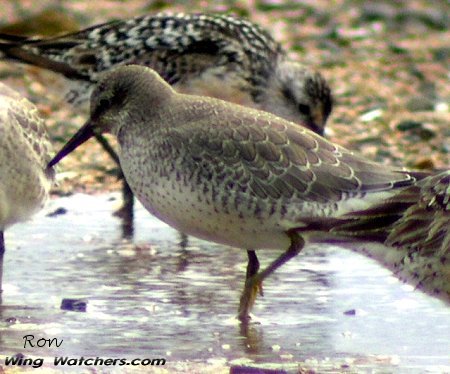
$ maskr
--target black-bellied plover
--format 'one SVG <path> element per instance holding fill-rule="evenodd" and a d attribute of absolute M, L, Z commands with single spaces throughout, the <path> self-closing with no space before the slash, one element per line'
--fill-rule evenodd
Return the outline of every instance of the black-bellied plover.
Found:
<path fill-rule="evenodd" d="M 178 230 L 200 238 L 244 249 L 278 248 L 284 251 L 273 263 L 247 280 L 240 303 L 239 318 L 246 321 L 256 296 L 257 286 L 270 274 L 300 251 L 306 242 L 325 239 L 354 241 L 353 232 L 379 223 L 377 216 L 371 217 L 371 208 L 408 190 L 427 174 L 410 172 L 372 162 L 324 139 L 309 130 L 268 113 L 211 98 L 177 93 L 151 69 L 138 66 L 126 66 L 106 74 L 92 93 L 90 118 L 48 165 L 52 166 L 96 133 L 108 132 L 116 136 L 120 147 L 120 160 L 125 176 L 133 191 L 148 211 Z M 357 238 L 370 251 L 370 244 L 378 238 L 370 236 Z M 334 233 L 332 229 L 340 224 L 342 231 Z M 396 251 L 391 248 L 385 247 L 386 254 Z M 351 223 L 354 231 L 344 232 Z M 357 222 L 364 222 L 365 227 L 357 227 Z M 385 221 L 391 225 L 395 220 Z"/>
<path fill-rule="evenodd" d="M 15 223 L 26 220 L 33 214 L 42 208 L 46 200 L 54 178 L 53 168 L 45 168 L 51 157 L 51 147 L 43 120 L 39 117 L 37 109 L 34 105 L 15 91 L 0 82 L 0 291 L 2 287 L 3 259 L 5 250 L 4 235 L 4 230 Z"/>
<path fill-rule="evenodd" d="M 42 67 L 63 75 L 73 83 L 67 97 L 68 101 L 78 103 L 87 101 L 93 86 L 100 74 L 120 65 L 129 64 L 145 65 L 154 69 L 168 82 L 181 92 L 215 97 L 271 112 L 321 134 L 332 108 L 332 100 L 329 86 L 320 74 L 288 58 L 285 50 L 262 28 L 244 19 L 222 14 L 180 14 L 149 15 L 97 25 L 81 31 L 48 39 L 28 39 L 3 35 L 0 44 L 0 54 L 5 58 Z M 132 222 L 132 199 L 125 184 L 124 200 L 127 207 L 123 211 Z M 105 139 L 97 135 L 99 141 L 116 161 L 116 156 Z"/>
<path fill-rule="evenodd" d="M 4 35 L 0 47 L 3 57 L 54 71 L 72 80 L 73 86 L 68 94 L 68 101 L 74 103 L 87 102 L 93 87 L 100 74 L 120 65 L 129 64 L 145 65 L 151 67 L 180 92 L 215 97 L 264 110 L 307 127 L 321 134 L 332 108 L 332 100 L 329 86 L 320 74 L 288 58 L 285 50 L 264 29 L 249 21 L 229 15 L 217 14 L 169 14 L 161 13 L 97 25 L 81 31 L 47 39 L 11 37 Z"/>

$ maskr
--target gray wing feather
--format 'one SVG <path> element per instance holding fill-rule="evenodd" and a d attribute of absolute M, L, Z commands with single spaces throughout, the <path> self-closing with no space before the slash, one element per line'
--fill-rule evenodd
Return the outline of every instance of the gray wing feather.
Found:
<path fill-rule="evenodd" d="M 185 155 L 186 168 L 196 167 L 199 179 L 212 177 L 215 183 L 222 184 L 224 175 L 233 182 L 233 188 L 259 198 L 270 200 L 288 198 L 303 201 L 334 203 L 349 197 L 370 192 L 390 190 L 394 187 L 412 184 L 415 179 L 406 172 L 371 162 L 323 139 L 311 132 L 267 113 L 256 112 L 242 107 L 240 111 L 233 113 L 231 118 L 222 102 L 216 102 L 210 113 L 204 107 L 195 113 L 204 113 L 204 121 L 197 116 L 193 122 L 187 121 L 171 131 L 186 139 L 187 148 L 179 153 Z M 198 105 L 193 101 L 192 106 Z"/>

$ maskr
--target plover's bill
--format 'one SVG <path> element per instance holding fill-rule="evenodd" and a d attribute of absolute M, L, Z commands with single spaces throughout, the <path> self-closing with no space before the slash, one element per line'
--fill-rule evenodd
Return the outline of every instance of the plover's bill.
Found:
<path fill-rule="evenodd" d="M 26 220 L 33 214 L 42 208 L 46 200 L 54 178 L 53 168 L 45 168 L 51 157 L 51 147 L 43 120 L 39 116 L 36 107 L 30 102 L 15 91 L 0 83 L 0 291 L 2 283 L 3 260 L 5 249 L 4 236 L 4 230 L 15 223 Z"/>
<path fill-rule="evenodd" d="M 424 175 L 377 164 L 329 142 L 311 131 L 266 112 L 251 109 L 217 99 L 177 93 L 151 69 L 138 66 L 126 66 L 106 74 L 92 94 L 90 118 L 48 165 L 52 166 L 96 133 L 108 132 L 116 136 L 120 147 L 120 160 L 125 176 L 133 191 L 148 211 L 178 230 L 208 240 L 245 249 L 277 248 L 284 251 L 268 268 L 247 279 L 240 305 L 239 318 L 246 321 L 256 296 L 255 291 L 262 280 L 300 251 L 305 242 L 328 237 L 332 240 L 341 240 L 341 234 L 332 232 L 333 227 L 340 223 L 359 222 L 358 214 L 365 219 L 365 211 L 415 185 Z M 353 232 L 343 234 L 353 241 Z"/>

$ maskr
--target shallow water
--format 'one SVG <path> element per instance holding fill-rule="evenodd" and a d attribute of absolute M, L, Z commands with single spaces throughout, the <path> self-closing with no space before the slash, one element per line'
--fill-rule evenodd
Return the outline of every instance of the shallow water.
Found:
<path fill-rule="evenodd" d="M 234 318 L 245 273 L 246 253 L 242 251 L 190 238 L 188 247 L 184 251 L 180 246 L 178 233 L 150 215 L 140 205 L 136 209 L 135 238 L 131 241 L 122 240 L 120 221 L 110 214 L 118 206 L 117 195 L 79 195 L 53 200 L 46 209 L 29 222 L 12 227 L 6 234 L 6 250 L 3 303 L 0 309 L 0 354 L 6 356 L 21 353 L 38 357 L 42 356 L 155 358 L 164 357 L 168 362 L 189 361 L 295 369 L 300 361 L 323 369 L 346 366 L 368 369 L 419 371 L 450 371 L 450 308 L 441 302 L 411 290 L 397 281 L 385 270 L 369 259 L 336 247 L 310 247 L 264 282 L 264 298 L 258 298 L 254 311 L 257 323 L 244 330 Z M 23 335 L 32 334 L 37 338 L 64 339 L 61 347 L 23 348 Z M 59 308 L 63 298 L 82 298 L 88 301 L 86 312 L 65 311 Z M 258 255 L 263 265 L 277 256 L 275 251 L 260 251 Z M 66 208 L 68 213 L 51 217 L 46 215 L 60 207 Z"/>

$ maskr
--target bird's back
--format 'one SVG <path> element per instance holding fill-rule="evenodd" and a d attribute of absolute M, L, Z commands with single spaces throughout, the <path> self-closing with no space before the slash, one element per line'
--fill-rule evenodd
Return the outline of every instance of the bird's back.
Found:
<path fill-rule="evenodd" d="M 0 34 L 0 57 L 41 67 L 69 78 L 69 89 L 65 100 L 78 106 L 87 102 L 93 86 L 101 74 L 121 65 L 144 65 L 153 69 L 180 92 L 214 97 L 271 112 L 321 133 L 332 109 L 333 102 L 330 88 L 324 78 L 317 72 L 287 58 L 285 51 L 264 29 L 242 18 L 220 14 L 167 14 L 161 13 L 97 25 L 81 31 L 48 39 L 30 39 Z"/>
<path fill-rule="evenodd" d="M 96 82 L 100 73 L 119 65 L 136 64 L 149 66 L 156 70 L 165 80 L 173 85 L 199 75 L 211 68 L 218 74 L 226 75 L 236 71 L 244 76 L 240 78 L 250 81 L 256 85 L 263 83 L 279 56 L 284 54 L 280 46 L 267 32 L 251 22 L 228 15 L 184 14 L 161 14 L 137 17 L 127 20 L 119 20 L 93 26 L 81 31 L 48 39 L 23 39 L 4 35 L 0 47 L 4 57 L 39 66 L 62 74 L 71 79 L 89 82 Z"/>

